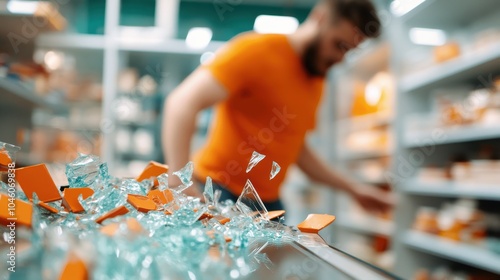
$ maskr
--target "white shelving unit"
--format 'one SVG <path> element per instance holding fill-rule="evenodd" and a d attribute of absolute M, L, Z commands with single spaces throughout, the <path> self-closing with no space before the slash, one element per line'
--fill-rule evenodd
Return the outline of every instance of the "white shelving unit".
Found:
<path fill-rule="evenodd" d="M 391 69 L 396 75 L 397 100 L 396 105 L 396 155 L 398 159 L 407 160 L 423 149 L 431 147 L 433 152 L 426 155 L 420 160 L 411 164 L 411 174 L 400 174 L 402 160 L 394 160 L 392 173 L 400 175 L 401 181 L 396 185 L 400 203 L 395 210 L 395 233 L 393 241 L 396 256 L 395 273 L 405 279 L 411 279 L 419 269 L 426 268 L 430 270 L 443 265 L 468 266 L 500 275 L 500 256 L 482 247 L 447 240 L 438 236 L 414 231 L 411 227 L 419 207 L 437 207 L 443 203 L 462 198 L 491 201 L 500 201 L 500 185 L 489 185 L 459 183 L 451 181 L 418 181 L 414 176 L 421 166 L 443 166 L 456 155 L 477 153 L 478 147 L 483 142 L 496 147 L 500 138 L 500 128 L 497 124 L 487 125 L 474 125 L 450 127 L 429 127 L 419 131 L 414 130 L 408 121 L 410 114 L 425 115 L 432 106 L 432 98 L 440 91 L 444 90 L 451 95 L 460 87 L 478 89 L 486 86 L 484 77 L 491 77 L 500 74 L 500 41 L 479 47 L 472 47 L 476 35 L 482 31 L 494 28 L 500 31 L 500 8 L 497 1 L 483 0 L 473 2 L 465 0 L 426 0 L 402 17 L 393 16 L 390 28 L 392 49 L 391 58 Z M 442 29 L 452 41 L 457 41 L 461 46 L 461 56 L 408 73 L 405 61 L 412 61 L 411 55 L 425 53 L 432 57 L 432 47 L 414 45 L 409 38 L 409 30 L 414 27 Z M 436 132 L 441 136 L 435 138 Z"/>
<path fill-rule="evenodd" d="M 462 142 L 495 139 L 500 138 L 500 125 L 496 124 L 489 124 L 487 125 L 472 125 L 443 128 L 437 128 L 426 131 L 416 131 L 414 132 L 406 131 L 404 137 L 404 146 L 408 148 L 421 146 L 424 144 L 428 145 L 430 143 L 422 142 L 422 139 L 432 139 L 432 144 L 438 145 L 441 144 L 460 143 Z M 441 137 L 434 137 L 434 133 L 438 130 Z"/>
<path fill-rule="evenodd" d="M 428 253 L 459 262 L 488 271 L 498 274 L 500 274 L 500 255 L 496 254 L 478 246 L 471 245 L 458 242 L 451 241 L 437 237 L 433 235 L 417 232 L 409 231 L 404 234 L 403 243 L 414 248 Z"/>
<path fill-rule="evenodd" d="M 467 184 L 452 182 L 448 181 L 427 183 L 415 181 L 409 181 L 404 188 L 401 189 L 402 192 L 415 195 L 436 197 L 455 198 L 465 198 L 480 199 L 500 201 L 500 184 L 496 185 Z"/>

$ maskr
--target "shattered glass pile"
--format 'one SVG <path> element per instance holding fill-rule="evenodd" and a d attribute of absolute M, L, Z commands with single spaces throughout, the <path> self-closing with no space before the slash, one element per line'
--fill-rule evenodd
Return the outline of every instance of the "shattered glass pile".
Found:
<path fill-rule="evenodd" d="M 211 179 L 207 178 L 203 193 L 204 200 L 184 195 L 184 189 L 196 187 L 192 180 L 193 164 L 189 163 L 182 169 L 173 173 L 183 184 L 174 187 L 169 186 L 167 172 L 156 177 L 159 186 L 155 187 L 155 178 L 140 181 L 115 178 L 109 175 L 107 165 L 94 155 L 81 155 L 65 167 L 70 188 L 90 188 L 95 192 L 85 199 L 80 195 L 78 200 L 85 211 L 78 213 L 69 212 L 60 201 L 45 203 L 58 210 L 57 214 L 39 206 L 37 195 L 33 195 L 33 207 L 32 230 L 18 230 L 17 242 L 24 240 L 31 244 L 27 250 L 34 257 L 30 262 L 17 264 L 25 271 L 27 277 L 58 279 L 70 260 L 75 259 L 84 263 L 89 277 L 93 279 L 234 279 L 250 278 L 253 271 L 262 266 L 269 267 L 272 263 L 263 250 L 267 245 L 280 246 L 297 239 L 297 231 L 283 224 L 284 219 L 268 220 L 267 211 L 251 182 L 247 181 L 243 191 L 236 203 L 229 201 L 219 201 L 220 192 L 213 189 Z M 130 195 L 147 196 L 153 188 L 161 192 L 170 191 L 173 199 L 163 203 L 161 199 L 153 199 L 156 209 L 149 211 L 140 211 L 129 202 Z M 125 211 L 98 224 L 97 219 L 120 207 L 126 207 Z M 265 156 L 254 153 L 247 172 Z M 279 166 L 274 162 L 269 179 L 274 178 L 279 170 Z M 28 201 L 25 194 L 18 192 L 18 198 Z M 4 233 L 3 239 L 8 242 L 9 236 Z M 2 185 L 3 193 L 7 186 Z"/>

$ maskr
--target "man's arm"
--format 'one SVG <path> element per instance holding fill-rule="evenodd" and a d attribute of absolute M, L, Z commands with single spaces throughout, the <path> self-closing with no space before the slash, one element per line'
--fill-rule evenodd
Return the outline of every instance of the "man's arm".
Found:
<path fill-rule="evenodd" d="M 196 124 L 196 116 L 202 110 L 226 99 L 228 94 L 224 88 L 212 75 L 207 69 L 198 69 L 182 82 L 169 96 L 165 101 L 162 132 L 162 144 L 164 155 L 169 166 L 169 174 L 180 169 L 190 160 L 190 149 L 191 139 L 194 133 Z M 186 194 L 194 196 L 202 196 L 196 186 L 192 186 L 185 191 Z M 175 176 L 169 176 L 169 184 L 180 185 L 180 180 Z"/>
<path fill-rule="evenodd" d="M 300 169 L 312 180 L 346 192 L 353 196 L 365 209 L 372 211 L 387 211 L 393 204 L 393 199 L 389 195 L 374 188 L 368 187 L 361 187 L 356 183 L 341 175 L 331 168 L 322 160 L 305 144 L 304 145 L 298 159 L 297 163 Z"/>

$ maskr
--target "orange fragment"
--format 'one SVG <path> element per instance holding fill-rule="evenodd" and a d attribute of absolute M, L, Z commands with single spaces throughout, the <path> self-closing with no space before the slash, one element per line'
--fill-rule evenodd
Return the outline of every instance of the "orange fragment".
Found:
<path fill-rule="evenodd" d="M 70 255 L 62 272 L 59 278 L 59 280 L 85 280 L 89 279 L 88 271 L 86 266 L 84 262 L 73 254 L 71 255 Z"/>
<path fill-rule="evenodd" d="M 38 204 L 38 205 L 47 210 L 53 213 L 59 213 L 59 210 L 46 203 L 40 201 Z"/>
<path fill-rule="evenodd" d="M 28 199 L 32 200 L 32 194 L 36 193 L 40 201 L 47 202 L 57 201 L 61 199 L 61 195 L 44 163 L 36 165 L 16 169 L 16 179 L 25 194 Z"/>
<path fill-rule="evenodd" d="M 146 213 L 150 211 L 156 210 L 157 206 L 155 202 L 147 196 L 138 195 L 132 194 L 128 194 L 127 201 L 129 203 L 135 208 L 139 211 L 142 212 Z"/>
<path fill-rule="evenodd" d="M 230 218 L 225 217 L 220 215 L 217 215 L 212 218 L 214 218 L 220 223 L 223 225 L 230 221 Z"/>
<path fill-rule="evenodd" d="M 101 223 L 105 220 L 111 218 L 122 215 L 127 214 L 129 211 L 126 207 L 122 205 L 108 212 L 100 217 L 96 219 L 96 222 L 100 224 Z"/>
<path fill-rule="evenodd" d="M 81 194 L 83 199 L 86 199 L 95 193 L 94 192 L 91 188 L 66 188 L 63 192 L 63 198 L 62 203 L 65 208 L 69 211 L 76 213 L 82 212 L 85 211 L 85 210 L 78 200 L 78 198 Z"/>
<path fill-rule="evenodd" d="M 297 224 L 297 228 L 302 232 L 311 233 L 317 233 L 321 230 L 326 227 L 333 222 L 336 218 L 336 217 L 332 215 L 322 214 L 309 214 L 307 218 L 298 225 Z"/>
<path fill-rule="evenodd" d="M 172 192 L 168 189 L 164 190 L 163 192 L 157 189 L 153 190 L 152 190 L 146 195 L 155 202 L 161 204 L 165 204 L 169 203 L 174 200 L 174 198 Z"/>
<path fill-rule="evenodd" d="M 149 163 L 143 171 L 136 179 L 136 180 L 140 182 L 146 179 L 150 179 L 152 177 L 156 177 L 164 173 L 168 172 L 168 166 L 154 161 L 150 161 Z M 159 184 L 156 178 L 154 180 L 154 186 L 158 186 Z"/>
<path fill-rule="evenodd" d="M 19 199 L 15 199 L 15 207 L 8 207 L 12 200 L 9 196 L 4 194 L 0 194 L 0 224 L 7 226 L 11 225 L 14 221 L 16 225 L 21 225 L 31 227 L 33 207 L 31 203 L 25 202 Z M 8 200 L 11 199 L 11 201 Z"/>
<path fill-rule="evenodd" d="M 143 231 L 143 229 L 139 222 L 134 218 L 128 218 L 126 221 L 127 226 L 129 230 L 135 233 L 139 233 Z M 113 223 L 102 227 L 100 230 L 103 234 L 110 236 L 112 236 L 116 233 L 118 229 L 120 224 L 118 223 Z"/>
<path fill-rule="evenodd" d="M 0 151 L 0 165 L 7 166 L 8 166 L 8 164 L 12 163 L 12 160 L 6 151 Z"/>

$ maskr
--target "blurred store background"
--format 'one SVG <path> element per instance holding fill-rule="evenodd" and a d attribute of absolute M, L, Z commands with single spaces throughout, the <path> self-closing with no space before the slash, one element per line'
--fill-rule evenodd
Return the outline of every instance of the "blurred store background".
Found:
<path fill-rule="evenodd" d="M 325 240 L 355 256 L 409 279 L 500 279 L 500 121 L 500 6 L 498 0 L 375 0 L 384 29 L 381 38 L 364 43 L 331 71 L 316 133 L 307 140 L 336 167 L 366 184 L 399 194 L 399 202 L 394 212 L 376 216 L 365 212 L 348 197 L 320 187 L 309 181 L 297 170 L 292 170 L 283 191 L 290 225 L 295 224 L 311 212 L 326 212 L 338 216 L 333 228 L 321 234 Z M 81 153 L 98 155 L 109 164 L 111 174 L 122 177 L 135 177 L 150 160 L 163 162 L 160 134 L 163 100 L 197 66 L 210 60 L 224 43 L 239 33 L 252 30 L 263 33 L 291 33 L 306 17 L 315 0 L 65 0 L 38 1 L 2 0 L 0 7 L 0 140 L 21 146 L 17 164 L 25 165 L 46 162 L 59 185 L 65 184 L 64 165 Z M 194 149 L 202 144 L 210 125 L 212 111 L 208 109 L 199 115 Z"/>

